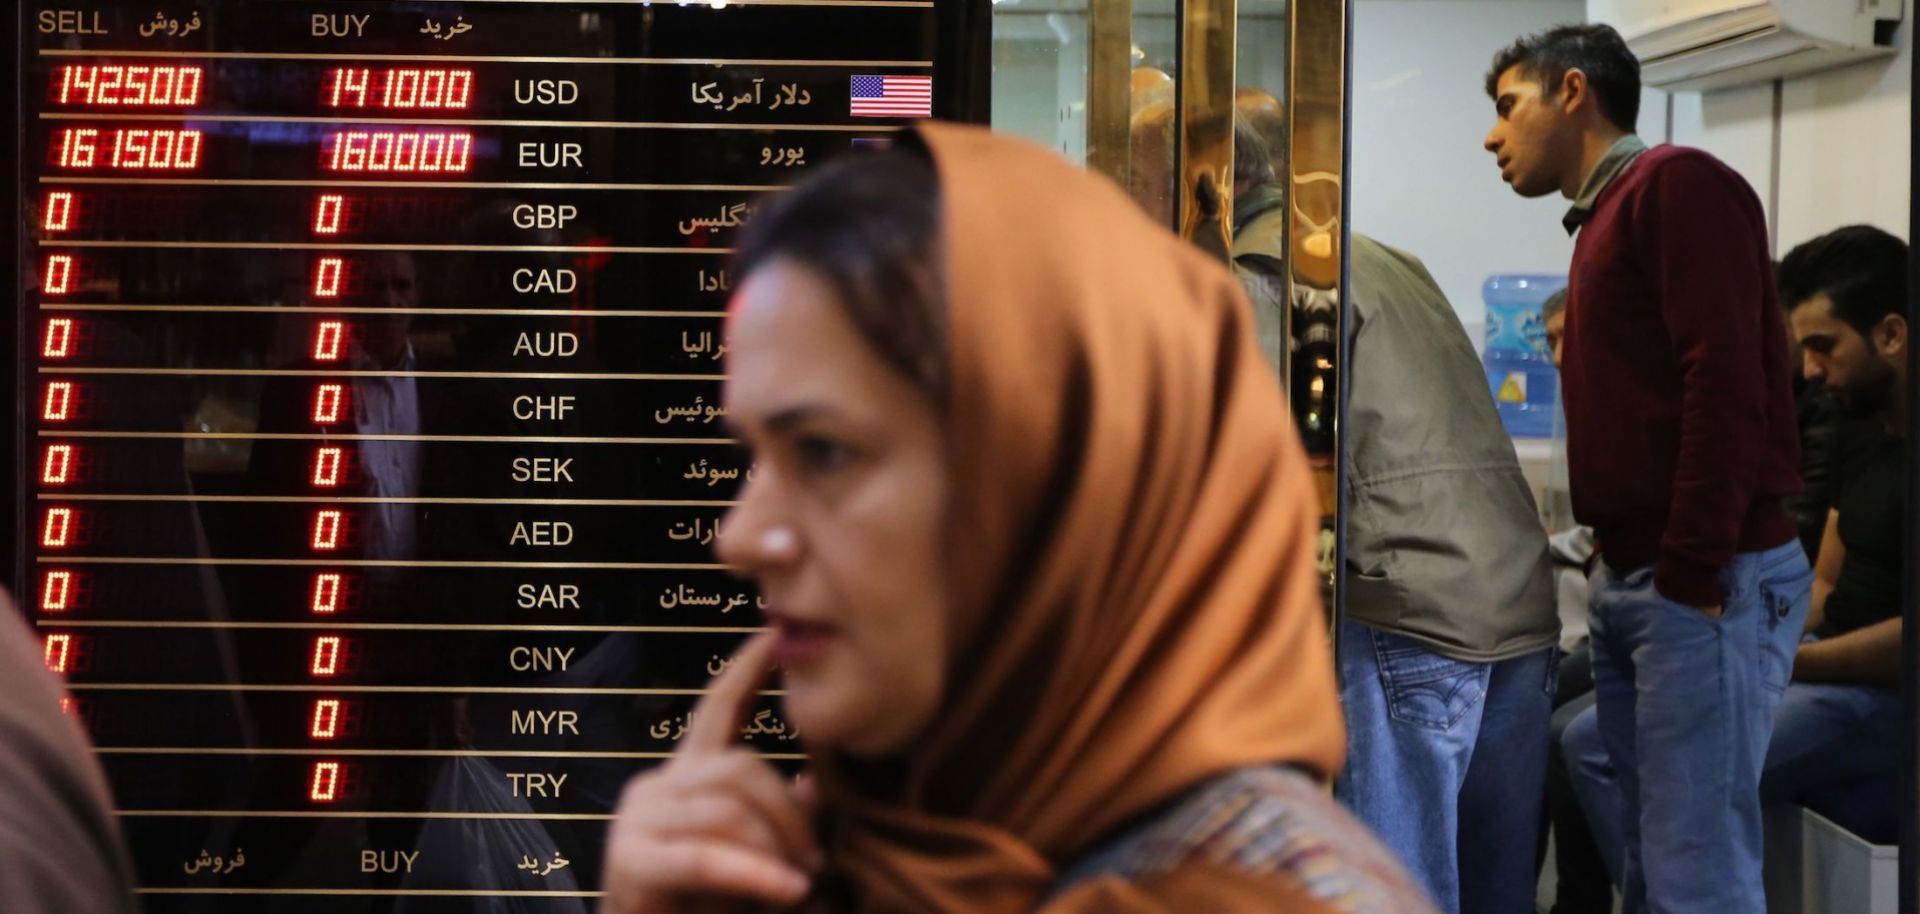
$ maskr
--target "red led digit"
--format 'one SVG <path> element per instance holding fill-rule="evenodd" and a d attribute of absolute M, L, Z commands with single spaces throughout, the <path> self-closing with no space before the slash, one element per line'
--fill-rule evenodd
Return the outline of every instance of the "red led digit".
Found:
<path fill-rule="evenodd" d="M 63 675 L 71 671 L 74 651 L 73 636 L 63 633 L 51 633 L 46 636 L 44 650 L 44 658 L 47 669 Z"/>
<path fill-rule="evenodd" d="M 335 171 L 354 172 L 443 173 L 468 171 L 473 135 L 465 132 L 376 131 L 344 131 L 333 136 L 331 151 L 326 160 L 326 168 Z"/>
<path fill-rule="evenodd" d="M 72 444 L 52 444 L 47 449 L 43 465 L 42 483 L 50 485 L 64 485 L 69 481 L 72 461 Z"/>
<path fill-rule="evenodd" d="M 445 96 L 447 108 L 467 108 L 470 104 L 474 75 L 472 70 L 458 70 L 448 72 Z"/>
<path fill-rule="evenodd" d="M 470 103 L 473 74 L 472 70 L 424 70 L 421 77 L 422 89 L 419 107 L 428 108 L 465 109 Z"/>
<path fill-rule="evenodd" d="M 123 162 L 137 156 L 141 164 L 133 167 L 144 165 L 145 154 L 150 131 L 137 129 L 123 130 L 114 133 L 114 143 L 110 160 L 114 167 L 121 167 Z M 134 139 L 134 153 L 130 156 L 127 150 L 129 138 Z"/>
<path fill-rule="evenodd" d="M 420 85 L 421 70 L 408 68 L 386 71 L 382 96 L 382 106 L 389 108 L 397 107 L 395 101 L 396 89 L 399 89 L 403 102 L 399 107 L 419 107 Z"/>
<path fill-rule="evenodd" d="M 58 101 L 62 104 L 79 104 L 106 107 L 147 106 L 191 106 L 199 103 L 203 71 L 199 66 L 70 65 L 62 68 Z"/>
<path fill-rule="evenodd" d="M 316 576 L 311 601 L 311 612 L 318 614 L 332 614 L 338 610 L 344 590 L 342 575 L 335 573 L 321 573 Z"/>
<path fill-rule="evenodd" d="M 320 447 L 316 453 L 313 465 L 312 484 L 317 487 L 332 487 L 339 485 L 343 458 L 343 449 L 339 447 Z"/>
<path fill-rule="evenodd" d="M 468 70 L 422 69 L 407 68 L 386 71 L 382 97 L 382 106 L 396 109 L 465 109 L 470 102 L 473 72 Z"/>
<path fill-rule="evenodd" d="M 334 508 L 316 512 L 310 546 L 317 551 L 331 551 L 339 548 L 345 524 L 343 512 Z"/>
<path fill-rule="evenodd" d="M 131 66 L 126 69 L 125 74 L 124 87 L 127 93 L 118 103 L 130 105 L 144 105 L 157 103 L 153 100 L 155 87 L 153 79 L 153 68 L 148 66 Z M 115 104 L 116 102 L 109 101 L 105 104 Z"/>
<path fill-rule="evenodd" d="M 68 357 L 71 353 L 71 347 L 73 331 L 73 321 L 69 318 L 53 318 L 48 321 L 43 346 L 43 358 L 59 359 Z"/>
<path fill-rule="evenodd" d="M 313 421 L 317 424 L 330 424 L 339 422 L 344 411 L 346 396 L 344 385 L 335 383 L 319 384 L 314 398 Z"/>
<path fill-rule="evenodd" d="M 61 105 L 83 100 L 91 101 L 94 96 L 94 85 L 98 67 L 85 66 L 69 66 L 64 68 L 60 93 L 58 99 Z M 80 93 L 80 98 L 73 97 L 76 93 Z"/>
<path fill-rule="evenodd" d="M 73 395 L 72 382 L 62 381 L 49 382 L 43 408 L 43 419 L 47 421 L 64 421 L 70 418 Z"/>
<path fill-rule="evenodd" d="M 63 295 L 71 292 L 73 284 L 74 260 L 72 255 L 62 254 L 53 254 L 48 256 L 42 280 L 42 293 L 48 295 Z"/>
<path fill-rule="evenodd" d="M 340 296 L 346 271 L 344 258 L 334 257 L 322 257 L 317 262 L 314 275 L 313 294 L 318 298 L 336 298 Z"/>
<path fill-rule="evenodd" d="M 335 107 L 365 107 L 371 70 L 363 68 L 334 68 L 329 75 L 330 91 L 328 105 Z"/>
<path fill-rule="evenodd" d="M 58 165 L 63 168 L 92 168 L 96 162 L 97 142 L 99 132 L 98 128 L 73 128 L 61 131 L 61 139 Z"/>
<path fill-rule="evenodd" d="M 340 763 L 331 761 L 315 762 L 312 774 L 310 790 L 310 800 L 319 803 L 331 803 L 337 798 L 340 779 Z"/>
<path fill-rule="evenodd" d="M 74 515 L 73 509 L 66 507 L 50 507 L 47 512 L 43 525 L 42 546 L 46 548 L 64 548 L 70 544 Z"/>
<path fill-rule="evenodd" d="M 107 167 L 130 170 L 189 170 L 199 166 L 203 136 L 198 130 L 151 128 L 127 128 L 110 131 L 109 155 L 106 161 Z M 59 151 L 56 162 L 62 168 L 88 169 L 100 166 L 100 140 L 105 139 L 100 128 L 69 128 L 59 132 Z"/>
<path fill-rule="evenodd" d="M 465 69 L 421 68 L 392 68 L 376 71 L 366 68 L 335 68 L 329 72 L 323 91 L 326 104 L 331 107 L 409 109 L 463 109 L 470 106 L 474 71 Z M 371 99 L 369 89 L 379 86 L 378 100 Z"/>
<path fill-rule="evenodd" d="M 323 194 L 318 198 L 314 223 L 314 233 L 324 235 L 333 235 L 340 233 L 343 213 L 346 207 L 344 195 L 334 194 Z"/>
<path fill-rule="evenodd" d="M 337 737 L 341 706 L 339 699 L 320 699 L 315 702 L 312 716 L 310 732 L 312 738 L 318 740 L 330 740 Z"/>
<path fill-rule="evenodd" d="M 121 88 L 127 74 L 124 68 L 114 66 L 102 67 L 99 77 L 97 93 L 94 99 L 101 105 L 112 105 L 117 104 L 118 100 L 113 93 Z"/>
<path fill-rule="evenodd" d="M 82 699 L 70 697 L 63 697 L 60 702 L 62 712 L 71 716 L 85 726 L 91 727 L 93 711 L 91 703 Z"/>
<path fill-rule="evenodd" d="M 110 162 L 112 168 L 159 170 L 185 170 L 198 167 L 201 142 L 201 135 L 198 131 L 186 130 L 131 128 L 115 132 Z"/>
<path fill-rule="evenodd" d="M 44 577 L 40 607 L 43 612 L 63 612 L 69 609 L 72 604 L 74 585 L 74 574 L 68 570 L 49 570 Z"/>
<path fill-rule="evenodd" d="M 66 231 L 71 227 L 73 205 L 74 201 L 72 192 L 56 191 L 48 194 L 44 205 L 43 222 L 43 230 L 51 232 Z"/>
<path fill-rule="evenodd" d="M 200 67 L 179 67 L 173 77 L 175 84 L 173 94 L 174 104 L 185 105 L 194 105 L 199 103 L 202 72 Z"/>
<path fill-rule="evenodd" d="M 338 673 L 341 648 L 341 640 L 340 636 L 327 635 L 315 637 L 311 669 L 311 674 L 317 676 L 333 676 Z"/>
<path fill-rule="evenodd" d="M 320 321 L 316 328 L 313 358 L 317 361 L 336 361 L 341 357 L 345 335 L 345 324 L 340 321 Z"/>

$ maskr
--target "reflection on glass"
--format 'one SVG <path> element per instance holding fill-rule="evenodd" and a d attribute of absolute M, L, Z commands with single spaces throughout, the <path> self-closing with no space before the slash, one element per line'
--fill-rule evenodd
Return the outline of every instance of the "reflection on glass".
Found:
<path fill-rule="evenodd" d="M 823 161 L 880 142 L 931 107 L 950 117 L 986 74 L 950 72 L 948 49 L 984 36 L 944 29 L 961 5 L 630 5 L 584 12 L 551 4 L 481 4 L 322 16 L 368 60 L 450 58 L 447 64 L 390 68 L 315 50 L 308 11 L 222 0 L 199 5 L 191 30 L 129 0 L 88 11 L 92 32 L 42 36 L 15 73 L 30 108 L 23 156 L 19 363 L 32 369 L 14 408 L 28 419 L 14 459 L 37 474 L 17 519 L 19 591 L 45 630 L 43 649 L 101 757 L 151 912 L 586 912 L 600 877 L 604 824 L 625 778 L 672 752 L 696 695 L 760 616 L 756 593 L 713 563 L 717 523 L 752 468 L 721 427 L 727 254 L 766 188 L 789 184 Z M 801 747 L 770 699 L 741 728 L 746 747 L 789 765 Z M 124 53 L 177 57 L 163 67 L 123 67 Z M 1047 40 L 1070 53 L 1085 42 L 1069 28 Z M 377 126 L 341 125 L 347 115 L 382 115 Z M 149 115 L 177 126 L 126 126 Z"/>
<path fill-rule="evenodd" d="M 1088 163 L 1088 82 L 1090 65 L 1089 0 L 1002 0 L 993 6 L 992 129 L 1018 136 L 1055 148 L 1076 164 Z"/>
<path fill-rule="evenodd" d="M 1174 74 L 1179 74 L 1178 11 L 1174 0 L 1138 0 L 1133 4 L 1129 120 L 1129 193 L 1155 221 L 1174 229 L 1176 216 L 1175 153 L 1177 121 L 1177 81 Z"/>
<path fill-rule="evenodd" d="M 1288 114 L 1285 106 L 1288 26 L 1285 2 L 1242 0 L 1236 32 L 1236 89 L 1234 101 L 1232 212 L 1230 253 L 1234 268 L 1254 304 L 1259 347 L 1283 382 L 1287 375 L 1282 359 L 1294 347 L 1287 342 L 1287 244 L 1290 220 L 1285 183 L 1288 148 Z"/>

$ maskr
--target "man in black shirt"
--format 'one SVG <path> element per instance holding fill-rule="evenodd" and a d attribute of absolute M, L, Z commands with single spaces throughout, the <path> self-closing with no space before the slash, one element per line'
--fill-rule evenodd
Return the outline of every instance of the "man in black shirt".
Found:
<path fill-rule="evenodd" d="M 1869 838 L 1885 837 L 1892 829 L 1893 783 L 1899 760 L 1902 659 L 1901 583 L 1904 576 L 1904 454 L 1910 432 L 1907 397 L 1908 327 L 1903 311 L 1907 297 L 1907 245 L 1889 233 L 1867 226 L 1849 226 L 1796 247 L 1781 263 L 1779 277 L 1808 382 L 1822 385 L 1849 414 L 1878 421 L 1851 424 L 1866 434 L 1836 443 L 1831 510 L 1819 554 L 1806 635 L 1795 657 L 1792 678 L 1778 709 L 1761 784 L 1763 800 L 1798 800 L 1821 810 Z"/>

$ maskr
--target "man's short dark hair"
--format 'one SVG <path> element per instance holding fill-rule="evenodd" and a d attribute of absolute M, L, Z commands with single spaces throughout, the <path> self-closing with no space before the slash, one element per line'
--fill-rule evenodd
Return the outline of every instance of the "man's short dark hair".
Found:
<path fill-rule="evenodd" d="M 1550 295 L 1542 302 L 1542 321 L 1549 321 L 1555 316 L 1565 310 L 1567 306 L 1568 292 L 1567 288 L 1561 288 Z"/>
<path fill-rule="evenodd" d="M 1523 75 L 1540 85 L 1549 97 L 1557 93 L 1567 71 L 1577 69 L 1584 74 L 1604 117 L 1622 130 L 1635 133 L 1641 101 L 1640 63 L 1615 28 L 1604 24 L 1561 26 L 1521 38 L 1497 53 L 1485 80 L 1488 97 L 1498 99 L 1497 86 L 1500 75 L 1518 65 Z"/>
<path fill-rule="evenodd" d="M 1256 186 L 1274 183 L 1276 178 L 1270 149 L 1251 119 L 1242 112 L 1236 111 L 1233 117 L 1233 179 L 1236 186 L 1247 185 Z"/>
<path fill-rule="evenodd" d="M 1896 236 L 1870 225 L 1854 225 L 1840 228 L 1795 247 L 1780 263 L 1778 274 L 1782 301 L 1789 312 L 1824 292 L 1832 300 L 1833 314 L 1865 336 L 1888 315 L 1905 313 L 1908 290 L 1908 245 Z"/>

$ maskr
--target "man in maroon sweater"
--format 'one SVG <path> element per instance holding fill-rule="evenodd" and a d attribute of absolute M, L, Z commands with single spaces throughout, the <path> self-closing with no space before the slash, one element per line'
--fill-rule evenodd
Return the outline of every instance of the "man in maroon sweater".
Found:
<path fill-rule="evenodd" d="M 1514 191 L 1530 197 L 1559 192 L 1574 202 L 1563 224 L 1578 236 L 1570 273 L 1563 369 L 1571 487 L 1577 519 L 1595 528 L 1603 564 L 1592 593 L 1592 649 L 1600 730 L 1621 782 L 1626 850 L 1620 875 L 1627 911 L 1763 913 L 1758 776 L 1809 600 L 1811 572 L 1781 498 L 1799 489 L 1797 437 L 1784 326 L 1778 315 L 1764 213 L 1741 176 L 1703 151 L 1669 146 L 1648 150 L 1634 134 L 1640 96 L 1639 63 L 1612 27 L 1565 26 L 1521 39 L 1497 55 L 1486 84 L 1498 117 L 1485 142 Z"/>

